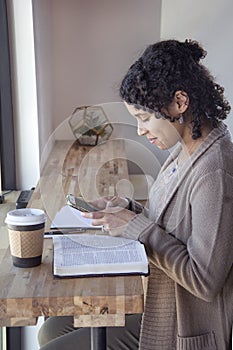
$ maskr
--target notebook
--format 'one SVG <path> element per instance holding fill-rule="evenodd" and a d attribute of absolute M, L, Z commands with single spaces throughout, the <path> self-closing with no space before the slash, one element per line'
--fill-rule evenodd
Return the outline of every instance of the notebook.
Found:
<path fill-rule="evenodd" d="M 76 228 L 89 229 L 102 229 L 102 226 L 93 226 L 91 223 L 91 219 L 85 218 L 81 216 L 81 211 L 78 210 L 70 206 L 66 205 L 67 206 L 62 207 L 60 211 L 59 210 L 52 221 L 50 228 L 53 229 L 72 229 Z"/>

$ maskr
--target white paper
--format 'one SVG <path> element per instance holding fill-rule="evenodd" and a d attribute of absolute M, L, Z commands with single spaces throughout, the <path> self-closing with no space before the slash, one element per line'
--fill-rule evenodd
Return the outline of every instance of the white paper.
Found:
<path fill-rule="evenodd" d="M 91 223 L 91 219 L 88 219 L 81 216 L 81 211 L 78 210 L 67 205 L 66 205 L 58 212 L 57 213 L 51 224 L 51 229 L 56 228 L 97 228 L 95 229 L 102 228 L 99 226 L 92 226 Z"/>

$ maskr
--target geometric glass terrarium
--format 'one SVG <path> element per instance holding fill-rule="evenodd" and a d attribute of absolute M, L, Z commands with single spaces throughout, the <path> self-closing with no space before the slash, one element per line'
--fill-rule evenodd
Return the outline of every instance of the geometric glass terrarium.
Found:
<path fill-rule="evenodd" d="M 70 127 L 75 137 L 81 145 L 89 145 L 93 146 L 101 143 L 105 141 L 109 138 L 113 131 L 113 127 L 110 122 L 102 107 L 98 106 L 83 106 L 81 107 L 77 107 L 72 114 L 69 120 Z"/>

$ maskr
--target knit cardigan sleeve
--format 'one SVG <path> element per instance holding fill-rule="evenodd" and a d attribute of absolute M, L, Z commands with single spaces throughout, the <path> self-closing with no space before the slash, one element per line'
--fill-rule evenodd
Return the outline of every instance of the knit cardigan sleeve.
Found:
<path fill-rule="evenodd" d="M 222 288 L 227 277 L 232 267 L 233 257 L 233 177 L 220 169 L 213 172 L 209 173 L 199 179 L 193 188 L 190 200 L 192 227 L 192 231 L 186 244 L 146 217 L 142 214 L 136 215 L 131 222 L 125 229 L 124 236 L 131 238 L 137 239 L 145 244 L 146 249 L 152 263 L 162 270 L 172 279 L 194 295 L 206 301 L 212 301 Z"/>

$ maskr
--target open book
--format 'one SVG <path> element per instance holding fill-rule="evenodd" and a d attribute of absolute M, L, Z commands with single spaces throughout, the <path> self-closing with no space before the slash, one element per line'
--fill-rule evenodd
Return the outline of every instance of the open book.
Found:
<path fill-rule="evenodd" d="M 71 234 L 73 235 L 55 236 L 53 238 L 54 250 L 54 275 L 62 277 L 69 276 L 94 276 L 138 274 L 147 275 L 148 273 L 148 261 L 145 250 L 144 245 L 138 241 L 131 240 L 125 238 L 102 235 L 82 234 Z"/>

